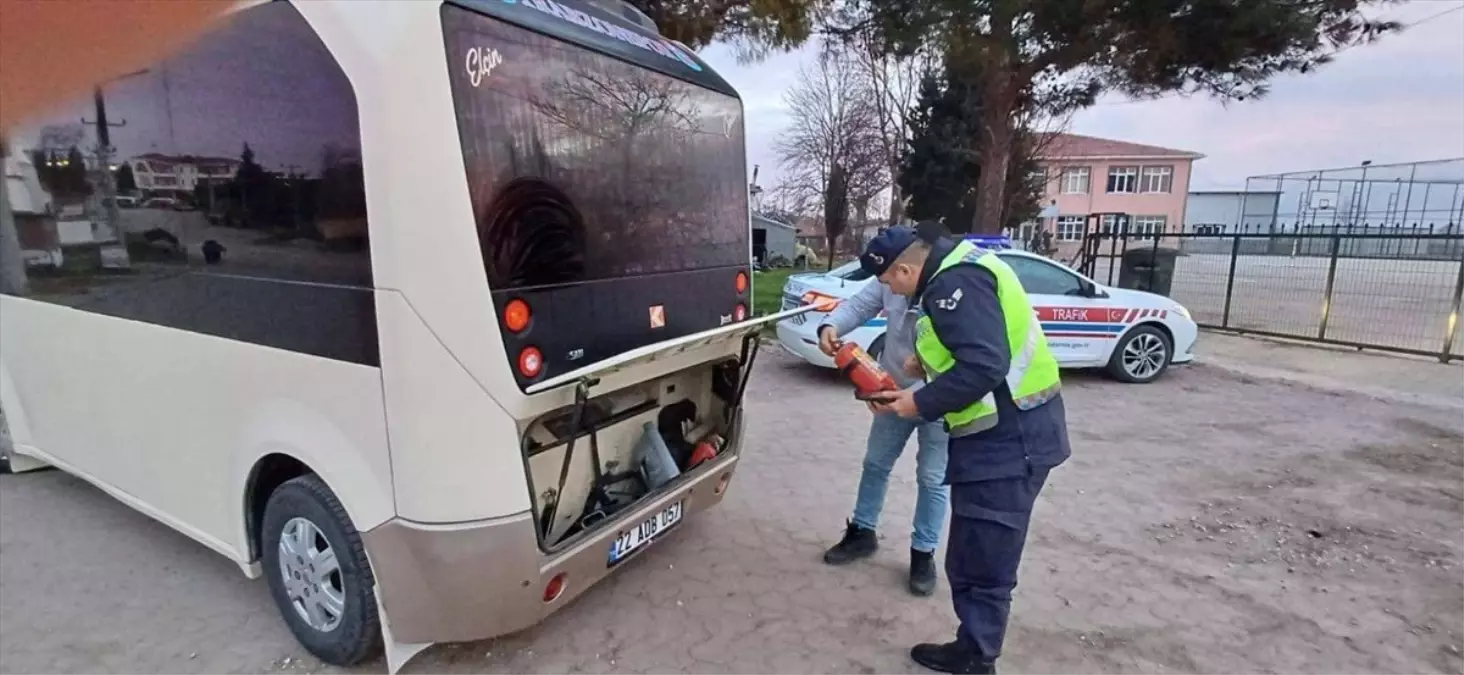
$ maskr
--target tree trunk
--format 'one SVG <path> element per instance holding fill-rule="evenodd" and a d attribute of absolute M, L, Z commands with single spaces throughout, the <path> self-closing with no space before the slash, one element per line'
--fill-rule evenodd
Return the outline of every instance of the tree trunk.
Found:
<path fill-rule="evenodd" d="M 904 198 L 900 187 L 897 182 L 891 185 L 891 202 L 888 217 L 887 226 L 895 226 L 899 224 L 903 218 L 904 206 L 903 202 Z M 898 167 L 895 167 L 895 171 L 891 175 L 898 176 Z"/>
<path fill-rule="evenodd" d="M 1006 186 L 1014 135 L 1011 125 L 1010 106 L 1004 104 L 1004 96 L 988 98 L 991 103 L 983 115 L 982 125 L 985 131 L 980 153 L 980 170 L 975 218 L 970 231 L 974 234 L 999 234 L 1002 228 L 1006 201 Z"/>

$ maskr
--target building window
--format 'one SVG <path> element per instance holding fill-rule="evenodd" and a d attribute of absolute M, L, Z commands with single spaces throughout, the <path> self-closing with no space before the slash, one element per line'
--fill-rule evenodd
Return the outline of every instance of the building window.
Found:
<path fill-rule="evenodd" d="M 1128 218 L 1114 215 L 1104 215 L 1099 225 L 1100 231 L 1103 235 L 1125 234 L 1128 230 Z"/>
<path fill-rule="evenodd" d="M 1203 235 L 1216 235 L 1223 234 L 1225 230 L 1225 226 L 1220 224 L 1197 224 L 1192 226 L 1193 233 Z"/>
<path fill-rule="evenodd" d="M 1062 194 L 1085 194 L 1089 191 L 1090 181 L 1090 169 L 1086 167 L 1067 167 L 1062 174 Z"/>
<path fill-rule="evenodd" d="M 1155 239 L 1162 236 L 1167 220 L 1166 216 L 1139 216 L 1134 218 L 1129 230 L 1132 235 L 1140 239 Z"/>
<path fill-rule="evenodd" d="M 1142 168 L 1140 187 L 1140 191 L 1144 193 L 1168 193 L 1172 191 L 1173 171 L 1173 166 L 1146 166 Z"/>
<path fill-rule="evenodd" d="M 1085 216 L 1060 216 L 1056 222 L 1056 241 L 1078 241 L 1082 239 L 1085 222 Z"/>
<path fill-rule="evenodd" d="M 1137 180 L 1139 171 L 1138 167 L 1130 166 L 1126 167 L 1111 167 L 1108 176 L 1107 193 L 1133 193 L 1137 191 Z"/>

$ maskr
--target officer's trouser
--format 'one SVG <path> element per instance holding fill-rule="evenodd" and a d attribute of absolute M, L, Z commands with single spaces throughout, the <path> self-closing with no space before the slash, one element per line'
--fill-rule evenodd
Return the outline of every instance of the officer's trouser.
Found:
<path fill-rule="evenodd" d="M 1000 655 L 1021 556 L 1034 503 L 1048 475 L 1048 469 L 1032 469 L 1030 476 L 951 485 L 950 500 L 952 511 L 946 560 L 946 571 L 951 589 L 955 612 L 961 623 L 957 639 L 970 646 L 989 663 Z"/>

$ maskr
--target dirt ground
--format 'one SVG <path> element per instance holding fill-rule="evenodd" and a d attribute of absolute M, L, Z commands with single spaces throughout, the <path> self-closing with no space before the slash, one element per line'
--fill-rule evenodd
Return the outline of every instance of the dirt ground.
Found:
<path fill-rule="evenodd" d="M 1004 672 L 1464 672 L 1464 418 L 1458 410 L 1196 364 L 1149 386 L 1126 386 L 1084 373 L 1065 377 L 1075 456 L 1053 474 L 1037 509 L 1002 665 Z M 902 459 L 890 490 L 882 530 L 882 550 L 874 560 L 841 570 L 822 566 L 819 554 L 840 535 L 858 480 L 868 416 L 833 375 L 804 366 L 772 347 L 764 354 L 749 396 L 749 445 L 729 498 L 537 628 L 505 639 L 433 648 L 408 665 L 408 672 L 908 672 L 920 670 L 905 655 L 912 642 L 948 639 L 956 625 L 945 592 L 923 599 L 909 597 L 902 584 L 914 494 L 913 459 Z M 295 643 L 275 614 L 263 583 L 247 582 L 230 563 L 63 474 L 0 476 L 0 672 L 327 672 Z M 380 661 L 359 671 L 384 672 Z"/>

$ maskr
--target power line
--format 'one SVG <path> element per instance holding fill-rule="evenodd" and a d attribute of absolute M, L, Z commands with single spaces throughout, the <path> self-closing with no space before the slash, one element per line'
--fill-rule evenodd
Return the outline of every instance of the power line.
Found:
<path fill-rule="evenodd" d="M 1151 98 L 1133 99 L 1118 101 L 1101 102 L 1095 103 L 1089 107 L 1103 107 L 1138 104 L 1185 96 L 1185 94 L 1175 92 L 1165 94 Z M 1408 23 L 1401 24 L 1400 29 L 1405 30 L 1437 19 L 1454 12 L 1464 10 L 1464 3 L 1456 6 L 1443 10 Z M 1362 43 L 1354 42 L 1338 48 L 1330 52 L 1327 56 L 1333 57 Z M 1417 2 L 1427 1 L 1434 2 L 1456 2 L 1460 0 L 1413 0 Z"/>

